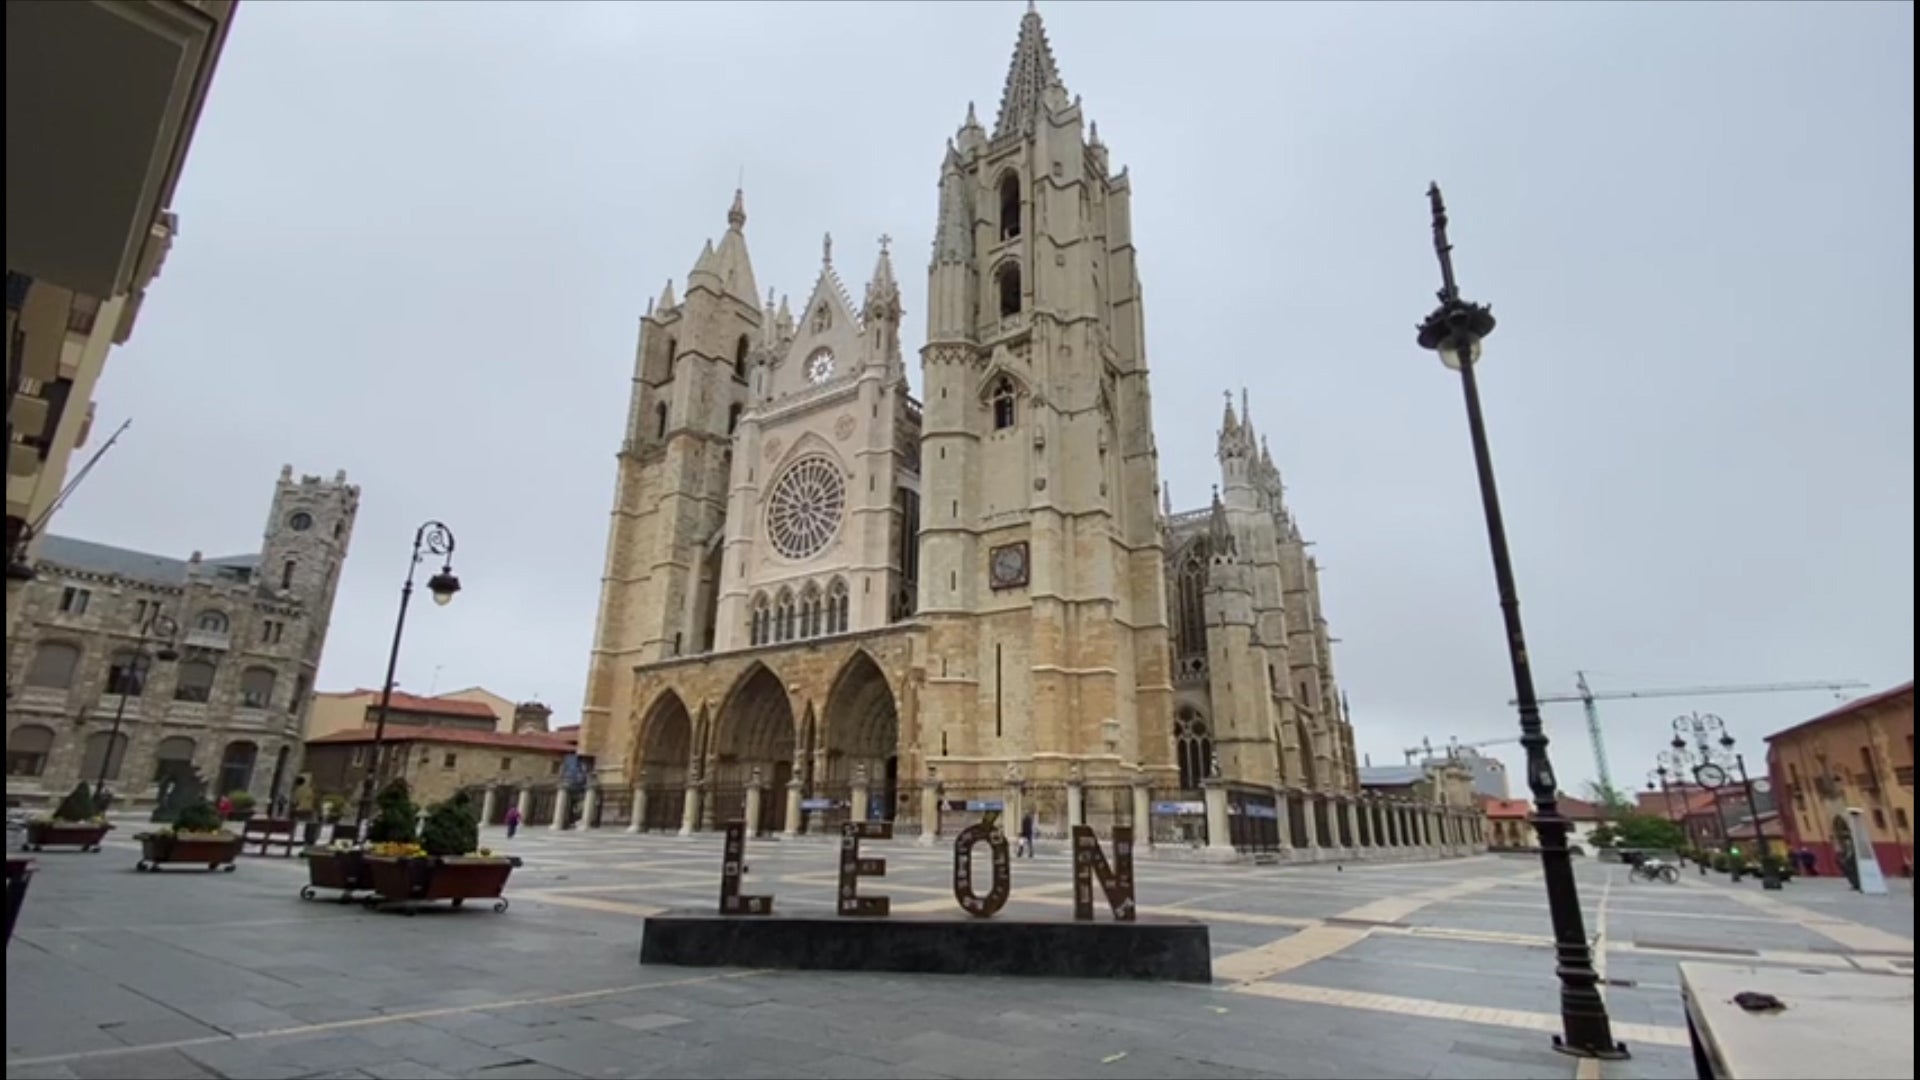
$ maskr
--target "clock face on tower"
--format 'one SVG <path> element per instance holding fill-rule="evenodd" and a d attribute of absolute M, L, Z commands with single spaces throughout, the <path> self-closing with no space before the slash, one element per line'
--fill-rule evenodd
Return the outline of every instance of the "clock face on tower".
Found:
<path fill-rule="evenodd" d="M 1026 541 L 993 548 L 989 554 L 990 584 L 993 589 L 1002 589 L 1020 587 L 1028 584 L 1029 570 L 1029 550 Z"/>
<path fill-rule="evenodd" d="M 830 349 L 823 347 L 814 351 L 809 357 L 805 366 L 806 377 L 816 385 L 823 383 L 833 376 L 834 370 L 834 356 Z"/>

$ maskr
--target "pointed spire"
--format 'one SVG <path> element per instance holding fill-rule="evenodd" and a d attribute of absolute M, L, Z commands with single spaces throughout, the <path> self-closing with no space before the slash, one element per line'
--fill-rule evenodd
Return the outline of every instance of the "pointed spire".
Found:
<path fill-rule="evenodd" d="M 831 267 L 832 263 L 832 241 L 831 232 L 824 234 L 823 243 L 823 267 Z"/>
<path fill-rule="evenodd" d="M 1214 485 L 1212 493 L 1209 522 L 1209 530 L 1215 557 L 1235 555 L 1235 543 L 1218 486 Z"/>
<path fill-rule="evenodd" d="M 870 297 L 878 288 L 897 293 L 898 286 L 890 259 L 889 246 L 892 241 L 891 236 L 883 234 L 879 239 L 879 253 L 873 274 L 868 287 Z"/>
<path fill-rule="evenodd" d="M 738 232 L 743 229 L 746 219 L 742 189 L 736 188 L 732 204 L 727 216 L 730 230 Z"/>
<path fill-rule="evenodd" d="M 963 123 L 963 128 L 980 127 L 977 117 L 975 103 L 969 100 L 965 121 Z"/>
<path fill-rule="evenodd" d="M 1031 6 L 1023 18 L 1005 86 L 994 133 L 994 138 L 1029 129 L 1038 119 L 1046 96 L 1064 97 L 1064 89 L 1037 9 Z"/>
<path fill-rule="evenodd" d="M 1233 407 L 1231 391 L 1224 391 L 1225 404 L 1221 436 L 1223 441 L 1230 435 L 1237 435 L 1239 431 L 1239 422 Z"/>
<path fill-rule="evenodd" d="M 1170 517 L 1173 514 L 1170 489 L 1170 482 L 1163 481 L 1161 487 L 1161 504 L 1163 516 Z"/>
<path fill-rule="evenodd" d="M 677 301 L 674 294 L 673 281 L 669 277 L 661 294 L 656 307 L 663 311 L 671 309 L 676 306 Z"/>

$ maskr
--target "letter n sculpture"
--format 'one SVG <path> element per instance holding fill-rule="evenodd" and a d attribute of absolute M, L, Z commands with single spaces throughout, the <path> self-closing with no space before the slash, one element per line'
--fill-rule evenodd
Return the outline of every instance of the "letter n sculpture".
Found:
<path fill-rule="evenodd" d="M 839 915 L 853 917 L 886 917 L 891 910 L 888 896 L 858 896 L 858 879 L 863 876 L 884 877 L 887 863 L 881 858 L 861 858 L 859 844 L 862 839 L 891 840 L 893 835 L 892 822 L 851 821 L 843 823 L 838 880 L 837 910 Z"/>
<path fill-rule="evenodd" d="M 736 821 L 725 825 L 719 913 L 724 916 L 733 915 L 769 915 L 772 911 L 772 896 L 741 896 L 742 878 L 748 870 L 745 860 L 745 845 L 746 827 L 744 822 Z"/>
<path fill-rule="evenodd" d="M 1096 877 L 1118 922 L 1136 922 L 1135 885 L 1133 871 L 1131 826 L 1113 827 L 1114 861 L 1110 867 L 1101 849 L 1093 828 L 1083 825 L 1073 826 L 1074 920 L 1091 921 L 1095 918 L 1092 886 Z"/>
<path fill-rule="evenodd" d="M 1010 867 L 1009 848 L 1004 835 L 997 825 L 998 812 L 988 811 L 980 822 L 967 828 L 956 839 L 954 851 L 953 888 L 957 903 L 971 916 L 982 918 L 991 917 L 1003 908 L 1010 895 Z M 991 853 L 991 882 L 989 892 L 983 897 L 974 891 L 973 852 L 975 845 L 983 841 L 989 845 Z"/>

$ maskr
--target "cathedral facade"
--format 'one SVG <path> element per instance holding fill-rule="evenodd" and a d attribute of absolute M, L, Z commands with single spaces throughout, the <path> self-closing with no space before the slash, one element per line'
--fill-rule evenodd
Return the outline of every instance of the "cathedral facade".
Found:
<path fill-rule="evenodd" d="M 1183 812 L 1209 783 L 1251 792 L 1326 808 L 1358 791 L 1314 563 L 1285 505 L 1279 475 L 1245 415 L 1228 408 L 1220 438 L 1221 486 L 1211 507 L 1183 515 L 1162 504 L 1140 290 L 1130 219 L 1131 185 L 1061 82 L 1038 13 L 1025 14 L 993 129 L 969 114 L 943 154 L 918 400 L 910 392 L 901 344 L 901 294 L 884 238 L 857 301 L 836 271 L 831 240 L 804 306 L 761 295 L 747 251 L 745 203 L 737 192 L 723 234 L 702 251 L 678 296 L 671 281 L 642 321 L 582 722 L 582 752 L 595 758 L 600 800 L 625 803 L 634 828 L 700 830 L 744 817 L 766 832 L 810 831 L 853 813 L 938 832 L 984 807 L 1035 809 L 1046 829 L 1077 821 L 1135 819 L 1152 796 Z"/>

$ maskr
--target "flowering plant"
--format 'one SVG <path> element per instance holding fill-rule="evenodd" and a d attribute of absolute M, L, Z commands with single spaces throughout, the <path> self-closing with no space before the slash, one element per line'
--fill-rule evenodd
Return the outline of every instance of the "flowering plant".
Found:
<path fill-rule="evenodd" d="M 386 841 L 372 844 L 367 850 L 369 855 L 391 858 L 420 858 L 426 856 L 426 850 L 417 843 L 401 841 Z"/>

